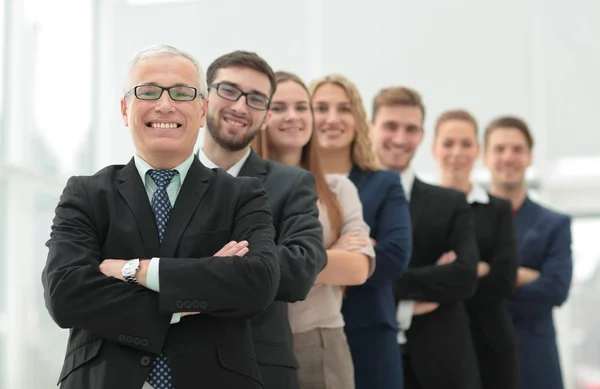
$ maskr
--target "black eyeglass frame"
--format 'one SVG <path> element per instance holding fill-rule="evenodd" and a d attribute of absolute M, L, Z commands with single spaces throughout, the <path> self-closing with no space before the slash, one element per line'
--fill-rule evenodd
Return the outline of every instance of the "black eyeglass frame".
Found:
<path fill-rule="evenodd" d="M 271 99 L 261 93 L 253 92 L 245 92 L 230 83 L 226 82 L 221 82 L 217 83 L 214 83 L 208 86 L 209 90 L 212 89 L 216 89 L 217 95 L 222 98 L 226 100 L 234 102 L 238 101 L 241 97 L 245 97 L 245 101 L 248 106 L 254 109 L 258 110 L 265 111 L 269 109 L 271 104 Z M 221 85 L 229 87 L 239 91 L 239 95 L 234 99 L 220 95 L 219 90 Z M 248 96 L 259 96 L 267 100 L 266 107 L 255 107 L 249 103 Z"/>
<path fill-rule="evenodd" d="M 177 85 L 169 87 L 163 87 L 158 85 L 150 84 L 143 84 L 134 87 L 125 93 L 125 98 L 133 94 L 137 99 L 145 101 L 152 101 L 159 100 L 162 96 L 165 90 L 167 91 L 170 98 L 174 101 L 180 102 L 185 101 L 193 101 L 198 97 L 205 98 L 198 90 L 197 88 L 185 85 Z M 152 87 L 156 88 L 161 89 L 161 93 L 159 94 L 157 98 L 142 98 L 138 96 L 138 89 L 143 87 Z M 194 91 L 194 96 L 191 98 L 180 99 L 174 98 L 171 91 L 177 88 L 187 88 Z"/>

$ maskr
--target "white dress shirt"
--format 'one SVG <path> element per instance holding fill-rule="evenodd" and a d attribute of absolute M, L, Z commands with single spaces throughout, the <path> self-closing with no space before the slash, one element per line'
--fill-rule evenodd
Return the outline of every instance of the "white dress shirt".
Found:
<path fill-rule="evenodd" d="M 237 162 L 227 170 L 227 174 L 228 173 L 236 178 L 247 160 L 250 154 L 251 150 L 250 147 L 245 155 Z M 214 168 L 220 168 L 214 162 L 209 159 L 201 148 L 200 148 L 198 152 L 198 156 L 201 163 L 206 167 L 211 169 Z"/>
<path fill-rule="evenodd" d="M 403 344 L 406 343 L 405 331 L 410 328 L 412 320 L 414 304 L 414 300 L 403 300 L 398 303 L 396 319 L 397 319 L 398 329 L 397 339 L 399 344 Z M 415 174 L 410 167 L 400 173 L 400 178 L 407 202 L 410 202 L 410 198 L 415 178 Z"/>

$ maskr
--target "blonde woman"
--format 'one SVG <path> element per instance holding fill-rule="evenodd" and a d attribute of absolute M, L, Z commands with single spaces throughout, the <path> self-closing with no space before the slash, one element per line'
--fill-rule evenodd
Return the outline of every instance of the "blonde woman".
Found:
<path fill-rule="evenodd" d="M 348 178 L 342 175 L 325 175 L 319 162 L 318 147 L 313 131 L 314 122 L 309 93 L 305 85 L 296 75 L 285 72 L 276 72 L 277 87 L 270 106 L 271 118 L 263 131 L 255 140 L 254 150 L 264 158 L 307 169 L 314 174 L 319 200 L 319 218 L 323 225 L 324 245 L 327 250 L 328 264 L 318 276 L 315 284 L 305 300 L 289 305 L 289 317 L 294 339 L 294 351 L 299 363 L 299 380 L 302 389 L 354 389 L 354 372 L 352 360 L 344 330 L 344 321 L 341 311 L 344 285 L 361 285 L 372 274 L 375 264 L 374 251 L 369 238 L 369 228 L 362 217 L 362 206 L 356 188 Z"/>
<path fill-rule="evenodd" d="M 313 81 L 309 88 L 312 96 L 315 121 L 315 130 L 321 158 L 326 173 L 347 175 L 357 188 L 363 207 L 363 216 L 370 228 L 372 239 L 375 243 L 377 265 L 372 276 L 363 285 L 348 287 L 342 310 L 346 325 L 345 329 L 354 364 L 356 389 L 397 389 L 403 387 L 401 356 L 397 341 L 396 313 L 392 290 L 392 281 L 401 275 L 408 265 L 412 243 L 411 228 L 408 208 L 399 177 L 396 173 L 380 170 L 368 134 L 368 126 L 362 100 L 356 86 L 344 76 L 334 74 Z"/>

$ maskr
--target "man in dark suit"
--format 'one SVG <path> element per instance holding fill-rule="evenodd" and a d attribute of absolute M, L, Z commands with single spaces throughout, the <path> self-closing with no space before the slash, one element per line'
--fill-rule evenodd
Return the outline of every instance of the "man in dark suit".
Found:
<path fill-rule="evenodd" d="M 217 58 L 209 67 L 207 73 L 210 102 L 208 107 L 207 122 L 203 146 L 199 152 L 200 161 L 208 167 L 218 167 L 228 171 L 232 176 L 248 176 L 260 178 L 267 192 L 271 207 L 276 234 L 277 253 L 281 271 L 281 279 L 275 301 L 268 309 L 252 321 L 252 329 L 256 353 L 264 386 L 268 389 L 299 389 L 297 370 L 298 365 L 293 352 L 292 334 L 288 319 L 287 304 L 305 299 L 320 271 L 325 267 L 327 259 L 324 247 L 322 226 L 318 219 L 317 196 L 314 177 L 310 172 L 299 168 L 264 160 L 251 150 L 250 143 L 269 116 L 268 110 L 271 97 L 276 87 L 274 73 L 266 61 L 252 52 L 236 51 Z"/>
<path fill-rule="evenodd" d="M 463 301 L 473 295 L 477 281 L 477 267 L 478 257 L 472 217 L 465 194 L 453 190 L 427 184 L 418 179 L 411 170 L 410 163 L 424 136 L 423 124 L 425 111 L 420 95 L 412 89 L 401 87 L 392 87 L 380 91 L 374 100 L 372 134 L 377 154 L 385 167 L 399 172 L 410 205 L 413 233 L 413 249 L 409 267 L 395 283 L 395 298 L 399 305 L 398 316 L 399 328 L 407 331 L 398 335 L 404 355 L 403 363 L 406 389 L 418 389 L 451 388 L 474 389 L 479 387 L 477 364 L 468 324 L 468 320 Z"/>
<path fill-rule="evenodd" d="M 63 389 L 193 389 L 205 387 L 234 388 L 263 388 L 254 351 L 249 320 L 269 306 L 277 291 L 280 276 L 268 198 L 258 179 L 235 179 L 223 172 L 204 167 L 192 153 L 199 128 L 204 125 L 207 109 L 207 89 L 202 70 L 193 57 L 171 46 L 154 46 L 137 53 L 129 68 L 125 95 L 121 102 L 122 119 L 132 132 L 136 154 L 127 165 L 108 166 L 92 176 L 71 177 L 57 207 L 48 245 L 49 253 L 42 275 L 46 307 L 58 326 L 71 329 L 65 360 L 59 380 Z"/>
<path fill-rule="evenodd" d="M 564 387 L 553 317 L 554 308 L 562 305 L 568 297 L 573 271 L 571 244 L 571 218 L 538 204 L 528 197 L 525 176 L 526 169 L 530 166 L 532 159 L 533 137 L 527 125 L 522 119 L 510 116 L 496 118 L 487 127 L 484 139 L 484 162 L 490 170 L 492 177 L 491 193 L 510 200 L 515 215 L 517 242 L 520 255 L 520 266 L 517 273 L 517 290 L 507 302 L 517 334 L 522 389 L 560 389 Z"/>

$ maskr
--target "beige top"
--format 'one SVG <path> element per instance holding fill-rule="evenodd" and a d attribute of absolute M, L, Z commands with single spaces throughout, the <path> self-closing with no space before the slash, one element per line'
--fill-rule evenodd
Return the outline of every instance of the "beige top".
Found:
<path fill-rule="evenodd" d="M 289 304 L 289 317 L 292 333 L 299 333 L 308 331 L 318 328 L 340 328 L 345 326 L 341 311 L 343 297 L 342 288 L 339 286 L 319 284 L 315 284 L 304 301 Z M 346 176 L 337 174 L 326 175 L 328 184 L 337 197 L 343 213 L 342 235 L 351 232 L 358 232 L 360 236 L 369 238 L 370 228 L 364 221 L 362 205 L 356 187 Z M 324 237 L 324 245 L 326 249 L 330 248 L 336 240 L 332 233 L 326 209 L 319 203 L 319 219 L 323 225 Z M 356 251 L 368 255 L 370 259 L 369 277 L 373 272 L 375 267 L 375 252 L 369 239 L 367 246 Z"/>

